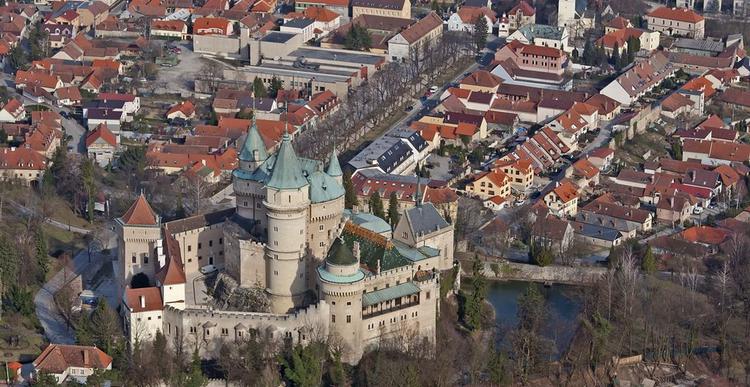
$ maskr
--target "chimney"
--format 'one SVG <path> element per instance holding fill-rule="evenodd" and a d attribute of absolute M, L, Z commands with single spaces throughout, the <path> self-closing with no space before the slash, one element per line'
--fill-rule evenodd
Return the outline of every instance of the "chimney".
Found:
<path fill-rule="evenodd" d="M 358 262 L 360 259 L 360 245 L 358 241 L 356 241 L 353 243 L 352 252 L 354 256 L 357 260 Z"/>
<path fill-rule="evenodd" d="M 146 306 L 146 303 L 145 298 L 142 294 L 141 296 L 139 296 L 140 307 L 143 308 L 147 307 Z"/>
<path fill-rule="evenodd" d="M 83 349 L 82 352 L 83 358 L 83 362 L 85 366 L 90 364 L 89 357 L 89 352 L 87 349 Z"/>

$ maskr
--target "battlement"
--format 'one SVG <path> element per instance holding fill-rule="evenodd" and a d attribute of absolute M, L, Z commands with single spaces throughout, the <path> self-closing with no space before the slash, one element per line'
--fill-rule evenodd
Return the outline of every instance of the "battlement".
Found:
<path fill-rule="evenodd" d="M 323 315 L 328 315 L 330 306 L 322 300 L 317 303 L 288 314 L 281 314 L 254 312 L 249 312 L 218 310 L 205 306 L 194 306 L 184 309 L 178 309 L 172 306 L 168 305 L 163 309 L 165 313 L 177 314 L 184 318 L 211 319 L 216 319 L 240 321 L 274 322 L 305 322 L 309 319 Z"/>

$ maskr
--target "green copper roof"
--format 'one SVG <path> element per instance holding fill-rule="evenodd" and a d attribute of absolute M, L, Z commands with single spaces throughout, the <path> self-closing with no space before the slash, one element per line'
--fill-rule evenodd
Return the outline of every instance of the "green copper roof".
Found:
<path fill-rule="evenodd" d="M 336 177 L 344 175 L 343 174 L 337 156 L 337 151 L 336 153 L 335 148 L 331 154 L 329 164 L 326 173 L 330 176 Z"/>
<path fill-rule="evenodd" d="M 300 162 L 291 144 L 291 137 L 285 132 L 281 146 L 276 156 L 276 160 L 273 166 L 273 170 L 267 186 L 277 189 L 299 189 L 309 184 L 304 174 Z"/>
<path fill-rule="evenodd" d="M 401 255 L 397 248 L 391 244 L 386 247 L 379 244 L 367 238 L 360 237 L 345 230 L 341 235 L 349 249 L 352 249 L 355 241 L 359 242 L 360 246 L 360 263 L 366 265 L 369 270 L 374 272 L 377 268 L 379 260 L 381 272 L 408 265 L 412 262 L 405 257 Z"/>
<path fill-rule="evenodd" d="M 421 289 L 412 282 L 408 282 L 401 284 L 383 289 L 365 293 L 362 299 L 362 306 L 365 307 L 378 304 L 382 302 L 388 301 L 411 295 L 420 293 Z"/>
<path fill-rule="evenodd" d="M 354 213 L 350 210 L 344 209 L 344 216 L 349 218 L 353 223 L 379 234 L 388 233 L 392 231 L 391 226 L 384 220 L 380 218 L 369 213 Z"/>
<path fill-rule="evenodd" d="M 330 249 L 326 258 L 326 261 L 332 264 L 337 265 L 352 265 L 357 263 L 357 258 L 353 254 L 350 248 L 344 244 L 341 238 L 336 238 L 333 243 Z"/>
<path fill-rule="evenodd" d="M 319 203 L 329 201 L 343 196 L 345 193 L 343 186 L 337 182 L 334 178 L 320 171 L 316 171 L 309 175 L 308 179 L 310 183 L 310 201 L 313 203 Z"/>
<path fill-rule="evenodd" d="M 361 280 L 365 278 L 365 273 L 360 269 L 352 275 L 344 276 L 331 273 L 326 270 L 324 265 L 320 265 L 317 269 L 319 275 L 321 279 L 327 282 L 332 283 L 337 283 L 344 284 L 353 283 Z"/>
<path fill-rule="evenodd" d="M 265 145 L 258 131 L 254 118 L 252 124 L 249 129 L 239 157 L 240 160 L 247 161 L 260 161 L 265 160 L 268 156 Z M 254 154 L 257 150 L 257 160 L 254 155 Z"/>

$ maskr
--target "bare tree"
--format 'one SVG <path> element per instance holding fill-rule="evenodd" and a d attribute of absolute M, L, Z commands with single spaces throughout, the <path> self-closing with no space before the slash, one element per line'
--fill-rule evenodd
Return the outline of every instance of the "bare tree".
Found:
<path fill-rule="evenodd" d="M 219 66 L 215 63 L 206 62 L 200 69 L 197 75 L 198 79 L 205 83 L 207 89 L 206 92 L 213 94 L 217 90 L 219 85 L 224 78 L 222 66 Z"/>

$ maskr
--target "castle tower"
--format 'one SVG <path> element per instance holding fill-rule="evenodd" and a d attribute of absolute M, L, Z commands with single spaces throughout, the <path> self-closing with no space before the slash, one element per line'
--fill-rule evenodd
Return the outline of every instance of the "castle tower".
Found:
<path fill-rule="evenodd" d="M 163 304 L 172 306 L 178 309 L 184 309 L 186 300 L 186 276 L 183 267 L 180 248 L 178 241 L 173 237 L 165 225 L 164 230 L 163 249 L 162 247 L 163 254 L 158 260 L 159 267 L 155 276 L 157 286 L 160 288 Z"/>
<path fill-rule="evenodd" d="M 289 134 L 285 133 L 274 163 L 270 178 L 266 184 L 266 197 L 263 203 L 267 216 L 266 274 L 268 291 L 274 313 L 284 313 L 296 307 L 302 306 L 307 289 L 305 276 L 307 261 L 307 220 L 310 203 L 309 196 L 309 184 L 296 154 L 292 146 Z"/>
<path fill-rule="evenodd" d="M 119 279 L 121 289 L 130 284 L 132 278 L 135 274 L 144 273 L 153 281 L 157 258 L 159 254 L 158 249 L 161 245 L 161 224 L 160 219 L 154 212 L 143 195 L 141 194 L 134 203 L 122 217 L 116 219 L 118 238 Z"/>
<path fill-rule="evenodd" d="M 262 206 L 263 197 L 265 193 L 263 189 L 262 184 L 258 182 L 257 171 L 266 160 L 268 155 L 265 145 L 258 131 L 255 119 L 254 118 L 249 129 L 244 143 L 239 155 L 239 168 L 233 172 L 234 177 L 233 186 L 236 197 L 237 208 L 237 212 L 241 217 L 258 221 L 265 226 L 265 212 Z"/>
<path fill-rule="evenodd" d="M 329 176 L 334 177 L 338 183 L 343 185 L 343 173 L 340 165 L 338 159 L 336 149 L 335 151 L 335 147 L 331 153 L 331 154 L 328 166 L 326 172 Z"/>
<path fill-rule="evenodd" d="M 558 0 L 557 21 L 557 26 L 562 27 L 570 26 L 569 25 L 574 22 L 575 18 L 576 6 L 576 0 Z"/>
<path fill-rule="evenodd" d="M 333 243 L 323 266 L 318 267 L 319 298 L 326 301 L 330 306 L 331 317 L 329 321 L 329 326 L 331 333 L 339 337 L 344 345 L 342 360 L 348 362 L 356 361 L 361 357 L 363 349 L 362 340 L 362 296 L 364 288 L 364 274 L 360 268 L 359 253 L 359 246 L 356 241 L 352 250 L 346 246 L 341 238 L 337 238 Z"/>

